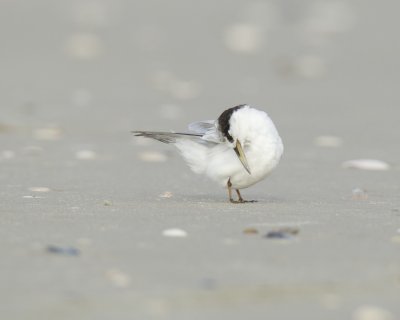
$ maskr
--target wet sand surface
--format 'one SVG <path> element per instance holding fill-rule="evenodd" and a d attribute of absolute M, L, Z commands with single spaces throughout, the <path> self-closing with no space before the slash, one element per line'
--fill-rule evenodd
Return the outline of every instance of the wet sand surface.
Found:
<path fill-rule="evenodd" d="M 397 1 L 373 2 L 302 1 L 260 2 L 250 1 L 190 2 L 181 0 L 144 2 L 91 0 L 62 2 L 3 1 L 0 5 L 0 181 L 0 281 L 1 319 L 319 319 L 392 320 L 400 318 L 400 151 L 399 144 L 400 94 L 398 87 L 400 78 L 399 5 Z M 246 102 L 268 112 L 284 140 L 285 154 L 277 170 L 265 181 L 242 191 L 244 197 L 259 201 L 242 205 L 229 204 L 226 191 L 205 178 L 192 173 L 173 147 L 131 136 L 130 130 L 184 130 L 189 122 L 216 118 L 224 109 Z"/>

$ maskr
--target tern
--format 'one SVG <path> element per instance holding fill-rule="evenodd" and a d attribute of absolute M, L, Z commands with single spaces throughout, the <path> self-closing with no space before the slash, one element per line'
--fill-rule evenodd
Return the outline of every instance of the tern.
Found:
<path fill-rule="evenodd" d="M 147 131 L 131 131 L 135 135 L 154 139 L 164 143 L 175 145 L 193 172 L 207 176 L 227 189 L 230 202 L 235 203 L 256 202 L 244 200 L 239 190 L 249 187 L 262 180 L 278 165 L 284 149 L 282 141 L 274 124 L 266 112 L 259 110 L 248 105 L 243 104 L 225 110 L 216 120 L 210 120 L 194 122 L 188 125 L 189 132 L 185 133 Z M 234 200 L 232 196 L 232 188 L 236 191 L 238 199 Z"/>

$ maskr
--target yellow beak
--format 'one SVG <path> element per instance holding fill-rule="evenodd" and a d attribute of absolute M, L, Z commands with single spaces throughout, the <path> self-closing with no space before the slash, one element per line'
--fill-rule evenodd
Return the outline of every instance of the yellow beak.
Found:
<path fill-rule="evenodd" d="M 234 149 L 239 159 L 246 170 L 249 174 L 251 174 L 249 166 L 247 160 L 240 142 L 237 139 L 236 144 L 236 145 Z"/>

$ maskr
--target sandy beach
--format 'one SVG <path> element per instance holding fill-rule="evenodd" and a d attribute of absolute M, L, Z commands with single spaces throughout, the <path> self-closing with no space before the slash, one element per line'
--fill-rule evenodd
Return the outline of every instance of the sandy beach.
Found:
<path fill-rule="evenodd" d="M 81 1 L 22 0 L 0 2 L 0 254 L 0 313 L 2 319 L 219 319 L 305 319 L 394 320 L 400 318 L 400 81 L 399 2 L 389 0 L 379 3 L 360 1 L 248 1 L 196 2 L 179 0 L 146 2 L 89 0 Z M 173 146 L 131 136 L 131 130 L 184 131 L 191 121 L 215 119 L 223 110 L 245 102 L 267 112 L 275 123 L 286 147 L 279 167 L 265 180 L 241 192 L 243 196 L 259 202 L 240 205 L 229 204 L 226 190 L 191 172 Z"/>

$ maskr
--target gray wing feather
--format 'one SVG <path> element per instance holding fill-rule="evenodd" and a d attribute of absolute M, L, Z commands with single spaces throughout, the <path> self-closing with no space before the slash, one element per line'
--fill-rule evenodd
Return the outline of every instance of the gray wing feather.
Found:
<path fill-rule="evenodd" d="M 215 143 L 220 143 L 224 142 L 224 139 L 217 127 L 217 123 L 216 120 L 206 120 L 204 121 L 194 122 L 190 124 L 189 125 L 189 131 L 190 131 L 201 134 L 204 141 Z"/>
<path fill-rule="evenodd" d="M 141 136 L 154 139 L 164 143 L 175 143 L 179 139 L 187 139 L 203 144 L 210 144 L 208 143 L 217 144 L 222 143 L 224 139 L 218 129 L 215 120 L 208 120 L 204 121 L 194 122 L 189 124 L 188 128 L 190 132 L 188 133 L 161 132 L 147 131 L 131 131 L 136 136 Z"/>
<path fill-rule="evenodd" d="M 186 139 L 195 140 L 199 142 L 204 142 L 202 139 L 202 134 L 182 133 L 163 132 L 145 131 L 132 131 L 132 133 L 136 136 L 141 136 L 154 139 L 164 143 L 174 143 L 179 139 Z"/>
<path fill-rule="evenodd" d="M 188 127 L 189 131 L 197 133 L 204 134 L 211 129 L 215 128 L 215 120 L 207 120 L 203 121 L 195 122 L 189 124 Z"/>

